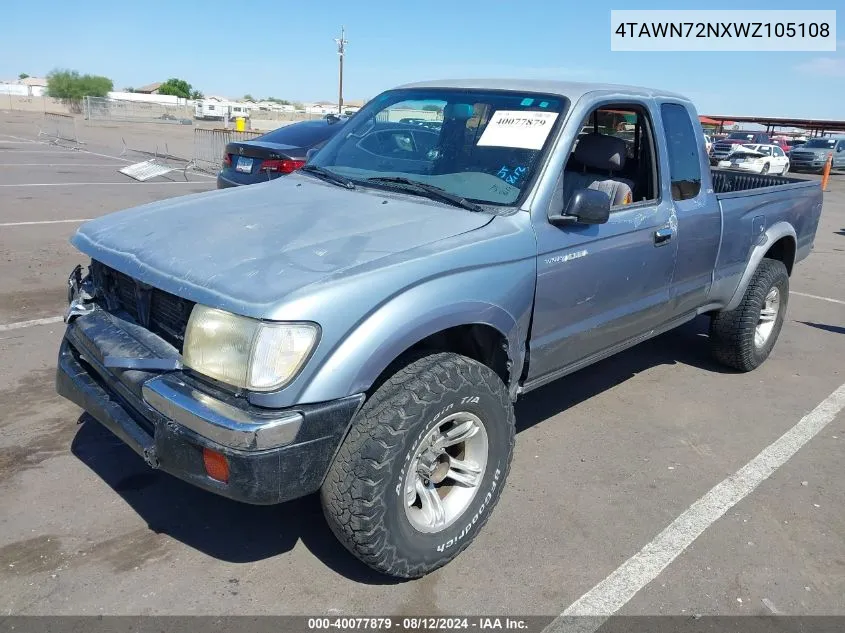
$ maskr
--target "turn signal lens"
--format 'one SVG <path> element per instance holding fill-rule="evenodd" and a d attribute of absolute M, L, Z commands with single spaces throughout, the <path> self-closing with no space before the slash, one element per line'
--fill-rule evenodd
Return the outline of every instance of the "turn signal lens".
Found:
<path fill-rule="evenodd" d="M 229 467 L 227 459 L 223 454 L 208 448 L 203 448 L 203 459 L 206 472 L 209 477 L 223 483 L 227 483 L 229 479 Z"/>

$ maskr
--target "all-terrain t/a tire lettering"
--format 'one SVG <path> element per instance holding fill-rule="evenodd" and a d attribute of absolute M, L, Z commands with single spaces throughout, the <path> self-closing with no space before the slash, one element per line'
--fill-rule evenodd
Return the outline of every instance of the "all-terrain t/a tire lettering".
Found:
<path fill-rule="evenodd" d="M 357 415 L 320 491 L 323 509 L 332 531 L 355 556 L 379 572 L 398 577 L 411 578 L 423 576 L 449 562 L 469 545 L 481 529 L 499 499 L 510 467 L 514 440 L 514 412 L 507 390 L 499 376 L 485 365 L 454 353 L 436 353 L 412 360 L 382 383 Z M 409 484 L 425 455 L 434 455 L 427 444 L 456 446 L 465 438 L 482 436 L 485 441 L 474 445 L 487 449 L 477 468 L 451 471 L 449 461 L 466 466 L 465 455 L 442 452 L 440 463 L 435 458 L 424 473 L 426 485 L 421 487 L 419 498 Z M 466 505 L 449 519 L 449 494 L 460 494 Z M 434 500 L 444 514 L 424 512 L 427 508 L 423 495 L 436 495 L 443 501 Z M 474 484 L 472 492 L 449 478 L 452 471 L 458 482 L 465 479 Z M 440 434 L 443 423 L 447 430 Z"/>

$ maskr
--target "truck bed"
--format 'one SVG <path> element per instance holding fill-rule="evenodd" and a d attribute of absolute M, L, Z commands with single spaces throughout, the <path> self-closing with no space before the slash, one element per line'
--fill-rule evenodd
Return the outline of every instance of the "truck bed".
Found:
<path fill-rule="evenodd" d="M 722 213 L 722 241 L 714 274 L 713 291 L 710 296 L 716 301 L 726 300 L 733 295 L 747 264 L 752 249 L 759 244 L 765 230 L 777 224 L 787 224 L 795 229 L 795 262 L 800 261 L 809 254 L 813 244 L 821 213 L 822 194 L 820 181 L 774 175 L 745 174 L 724 170 L 711 170 L 713 185 Z"/>
<path fill-rule="evenodd" d="M 729 170 L 711 169 L 714 192 L 719 194 L 798 183 L 808 183 L 806 179 L 786 177 L 788 176 L 752 174 Z"/>

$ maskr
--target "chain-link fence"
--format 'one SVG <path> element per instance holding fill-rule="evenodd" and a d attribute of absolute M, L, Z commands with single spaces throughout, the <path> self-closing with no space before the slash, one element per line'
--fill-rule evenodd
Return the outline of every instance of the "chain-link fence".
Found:
<path fill-rule="evenodd" d="M 221 167 L 226 145 L 231 142 L 244 141 L 260 136 L 263 132 L 253 131 L 238 131 L 230 129 L 210 129 L 196 128 L 194 132 L 193 155 L 189 166 L 197 170 L 212 173 L 217 172 Z"/>
<path fill-rule="evenodd" d="M 44 137 L 52 142 L 67 141 L 76 144 L 83 144 L 78 136 L 75 117 L 71 115 L 49 112 L 45 112 L 39 128 L 39 137 Z"/>
<path fill-rule="evenodd" d="M 98 121 L 109 122 L 119 121 L 126 122 L 149 122 L 193 125 L 192 110 L 186 105 L 181 105 L 140 101 L 119 100 L 108 98 L 86 96 L 83 102 L 83 113 L 86 120 L 94 122 Z"/>

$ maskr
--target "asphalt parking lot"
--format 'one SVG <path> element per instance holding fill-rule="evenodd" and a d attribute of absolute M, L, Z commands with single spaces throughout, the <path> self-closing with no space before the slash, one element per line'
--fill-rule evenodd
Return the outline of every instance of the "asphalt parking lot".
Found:
<path fill-rule="evenodd" d="M 477 541 L 452 564 L 418 581 L 396 582 L 369 572 L 336 543 L 325 524 L 315 497 L 275 507 L 250 507 L 222 499 L 147 468 L 133 452 L 55 393 L 53 381 L 68 271 L 83 260 L 67 242 L 81 220 L 159 199 L 212 189 L 215 181 L 190 172 L 139 184 L 121 174 L 120 131 L 77 150 L 44 144 L 26 119 L 0 113 L 0 611 L 3 615 L 52 614 L 221 614 L 554 615 L 613 606 L 626 614 L 845 614 L 845 412 L 841 412 L 845 349 L 845 174 L 832 177 L 813 254 L 794 272 L 786 324 L 773 354 L 758 371 L 743 375 L 726 371 L 708 358 L 705 319 L 692 323 L 528 395 L 517 406 L 518 437 L 513 466 L 503 498 Z M 741 495 L 743 477 L 729 479 L 807 416 L 814 431 L 787 437 L 786 458 Z M 728 477 L 730 486 L 704 497 Z M 728 504 L 722 516 L 710 502 Z"/>

